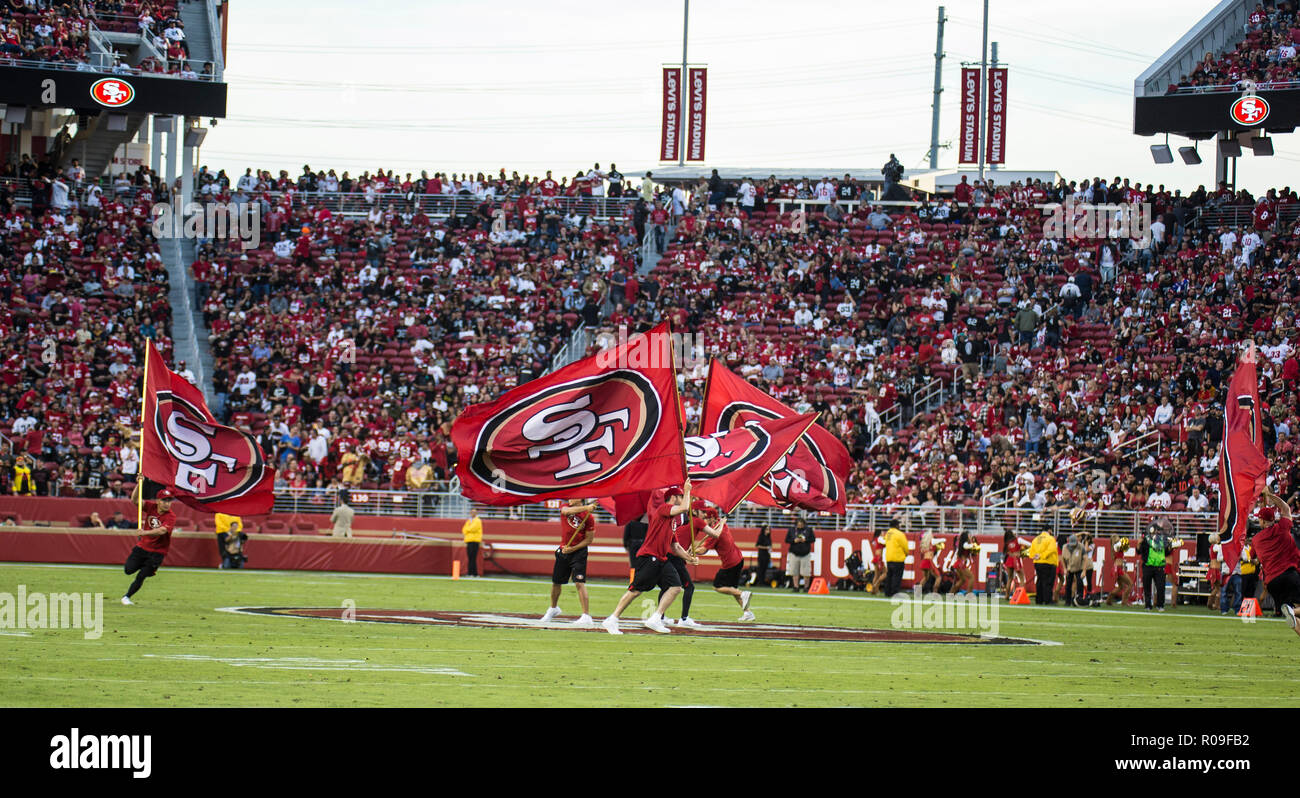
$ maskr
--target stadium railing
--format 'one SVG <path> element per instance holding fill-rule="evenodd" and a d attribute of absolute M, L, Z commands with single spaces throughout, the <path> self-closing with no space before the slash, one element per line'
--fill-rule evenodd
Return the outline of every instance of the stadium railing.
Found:
<path fill-rule="evenodd" d="M 470 214 L 486 201 L 488 197 L 473 195 L 423 194 L 388 192 L 374 194 L 371 198 L 360 192 L 294 191 L 294 207 L 324 208 L 332 212 L 347 215 L 364 215 L 374 208 L 402 211 L 420 211 L 433 219 Z M 573 214 L 602 219 L 625 218 L 630 207 L 637 201 L 637 197 L 555 197 L 547 199 L 538 209 L 543 212 L 552 207 L 566 215 Z M 271 191 L 263 194 L 274 204 L 279 204 L 284 192 Z M 517 199 L 517 195 L 494 196 L 490 197 L 493 203 L 500 203 Z M 196 194 L 195 200 L 202 202 L 208 198 Z"/>
<path fill-rule="evenodd" d="M 1219 227 L 1232 228 L 1253 226 L 1253 213 L 1255 205 L 1227 205 L 1216 207 L 1201 207 L 1195 222 L 1203 229 L 1211 230 Z M 1287 203 L 1279 205 L 1275 225 L 1291 225 L 1300 219 L 1300 205 Z"/>
<path fill-rule="evenodd" d="M 1239 92 L 1243 90 L 1239 84 L 1234 84 L 1182 86 L 1170 94 L 1176 94 L 1180 95 L 1189 94 L 1219 93 L 1235 91 Z M 1300 88 L 1300 81 L 1294 80 L 1257 83 L 1255 87 L 1258 90 L 1279 90 Z"/>
<path fill-rule="evenodd" d="M 1088 532 L 1096 536 L 1122 536 L 1138 539 L 1149 524 L 1156 521 L 1167 523 L 1170 533 L 1183 538 L 1214 532 L 1218 523 L 1216 514 L 1146 510 L 1103 510 L 1075 513 L 1069 508 L 1040 510 L 987 506 L 898 506 L 849 504 L 845 516 L 817 513 L 805 514 L 814 529 L 835 531 L 881 532 L 897 522 L 906 533 L 952 535 L 964 531 L 983 534 L 1002 534 L 1007 531 L 1030 537 L 1046 529 L 1056 533 Z M 357 514 L 368 516 L 457 519 L 468 518 L 472 506 L 484 520 L 553 522 L 561 503 L 557 501 L 513 507 L 497 507 L 472 503 L 454 490 L 441 490 L 422 492 L 351 489 L 349 502 Z M 329 513 L 337 503 L 336 491 L 325 489 L 276 490 L 274 513 Z M 768 525 L 776 529 L 792 526 L 800 512 L 745 504 L 728 515 L 729 524 L 742 527 Z M 613 517 L 602 509 L 595 513 L 600 524 L 613 525 Z"/>

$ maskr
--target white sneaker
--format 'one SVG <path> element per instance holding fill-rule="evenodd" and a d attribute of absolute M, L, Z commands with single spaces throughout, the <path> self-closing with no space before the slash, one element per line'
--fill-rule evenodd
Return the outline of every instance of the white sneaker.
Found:
<path fill-rule="evenodd" d="M 699 624 L 693 619 L 688 616 L 679 621 L 678 625 L 684 627 L 696 628 L 700 628 L 700 624 Z"/>
<path fill-rule="evenodd" d="M 1297 618 L 1293 607 L 1289 604 L 1282 604 L 1281 610 L 1288 623 L 1293 630 L 1297 628 Z"/>
<path fill-rule="evenodd" d="M 558 607 L 550 607 L 540 619 L 542 623 L 547 623 L 559 615 L 561 611 Z"/>
<path fill-rule="evenodd" d="M 663 621 L 656 616 L 652 616 L 644 622 L 645 627 L 659 633 L 666 634 L 672 633 L 668 627 L 664 625 Z"/>
<path fill-rule="evenodd" d="M 748 612 L 752 595 L 752 591 L 743 591 L 741 594 L 741 600 L 742 610 Z"/>
<path fill-rule="evenodd" d="M 612 635 L 619 635 L 623 634 L 619 628 L 618 623 L 618 618 L 611 616 L 602 620 L 601 625 L 604 628 Z"/>
<path fill-rule="evenodd" d="M 755 621 L 755 616 L 752 611 L 746 610 L 739 619 L 741 621 Z"/>
<path fill-rule="evenodd" d="M 134 602 L 131 601 L 129 597 L 124 596 L 121 600 L 121 603 L 126 606 L 134 606 Z"/>
<path fill-rule="evenodd" d="M 592 617 L 588 614 L 582 614 L 579 618 L 572 622 L 572 625 L 582 627 L 589 627 L 594 625 Z"/>

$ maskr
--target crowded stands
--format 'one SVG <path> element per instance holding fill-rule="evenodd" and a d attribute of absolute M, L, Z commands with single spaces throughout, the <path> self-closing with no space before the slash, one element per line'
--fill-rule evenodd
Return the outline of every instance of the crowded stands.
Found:
<path fill-rule="evenodd" d="M 1300 23 L 1293 4 L 1285 0 L 1277 3 L 1260 3 L 1248 14 L 1244 39 L 1230 52 L 1216 54 L 1207 52 L 1191 73 L 1168 87 L 1168 93 L 1214 87 L 1226 90 L 1252 84 L 1257 88 L 1273 88 L 1300 80 L 1300 62 L 1297 58 L 1297 46 L 1300 41 Z"/>

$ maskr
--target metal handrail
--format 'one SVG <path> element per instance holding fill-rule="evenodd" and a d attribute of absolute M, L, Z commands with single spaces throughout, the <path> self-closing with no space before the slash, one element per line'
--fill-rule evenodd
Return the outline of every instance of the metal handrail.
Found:
<path fill-rule="evenodd" d="M 122 65 L 97 65 L 87 61 L 65 62 L 53 62 L 10 56 L 0 56 L 0 66 L 7 67 L 56 70 L 63 71 L 89 72 L 136 77 L 152 77 L 207 82 L 218 82 L 217 75 L 205 75 L 196 69 L 196 78 L 183 78 L 180 73 L 154 72 L 142 70 L 137 67 Z M 195 62 L 187 60 L 188 64 L 201 66 L 207 62 Z"/>
<path fill-rule="evenodd" d="M 1011 529 L 1019 532 L 1056 531 L 1087 531 L 1100 535 L 1139 536 L 1152 521 L 1165 521 L 1176 536 L 1212 533 L 1217 523 L 1217 514 L 1146 510 L 1091 510 L 1082 518 L 1072 516 L 1071 509 L 1059 508 L 1041 510 L 957 505 L 935 506 L 913 506 L 850 504 L 844 516 L 763 507 L 745 502 L 728 516 L 729 524 L 739 527 L 788 527 L 801 516 L 819 530 L 881 532 L 890 525 L 901 524 L 904 532 L 932 531 L 938 534 L 954 534 L 963 530 L 987 534 Z M 416 492 L 352 488 L 349 502 L 358 515 L 376 517 L 465 519 L 474 508 L 485 521 L 496 520 L 551 522 L 557 517 L 560 500 L 511 507 L 499 507 L 471 502 L 454 490 Z M 274 511 L 280 514 L 309 513 L 329 514 L 337 504 L 337 491 L 329 489 L 276 490 Z M 602 508 L 594 514 L 602 526 L 614 525 L 614 518 Z"/>
<path fill-rule="evenodd" d="M 431 218 L 444 218 L 472 213 L 489 198 L 470 195 L 444 194 L 404 194 L 392 191 L 368 195 L 362 192 L 312 191 L 293 190 L 293 207 L 323 208 L 345 216 L 364 216 L 373 209 L 420 212 Z M 607 220 L 625 217 L 627 208 L 639 198 L 633 197 L 551 197 L 541 204 L 540 209 L 554 209 L 566 215 L 571 214 Z M 279 205 L 287 191 L 255 191 L 252 196 L 274 205 Z M 519 195 L 493 196 L 490 201 L 497 204 L 518 200 Z M 195 200 L 207 199 L 196 190 Z"/>
<path fill-rule="evenodd" d="M 1237 83 L 1233 84 L 1219 84 L 1207 86 L 1181 86 L 1173 92 L 1169 92 L 1169 95 L 1217 93 L 1243 90 Z M 1256 83 L 1256 90 L 1280 90 L 1300 88 L 1300 80 L 1281 81 Z"/>

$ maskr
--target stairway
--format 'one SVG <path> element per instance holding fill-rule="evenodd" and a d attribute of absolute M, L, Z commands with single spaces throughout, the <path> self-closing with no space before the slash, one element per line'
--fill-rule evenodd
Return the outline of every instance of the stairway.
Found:
<path fill-rule="evenodd" d="M 196 72 L 202 72 L 203 63 L 214 61 L 214 44 L 216 40 L 210 28 L 206 4 L 212 0 L 180 0 L 179 5 L 180 17 L 184 27 L 185 37 L 189 50 L 189 56 Z M 214 71 L 220 74 L 219 66 L 214 63 Z"/>
<path fill-rule="evenodd" d="M 211 411 L 220 418 L 223 410 L 217 406 L 212 379 L 214 368 L 209 342 L 209 334 L 201 313 L 195 306 L 195 289 L 189 266 L 195 259 L 195 245 L 192 239 L 165 238 L 159 239 L 160 253 L 169 275 L 169 299 L 172 310 L 172 334 L 175 350 L 174 356 L 177 363 L 183 360 L 194 374 L 196 387 L 201 389 Z"/>
<path fill-rule="evenodd" d="M 62 154 L 63 167 L 68 167 L 73 159 L 78 159 L 85 170 L 88 179 L 94 180 L 106 173 L 118 148 L 136 137 L 147 116 L 143 113 L 127 113 L 126 129 L 122 131 L 108 131 L 109 112 L 103 112 L 92 118 L 84 128 L 79 130 Z"/>

